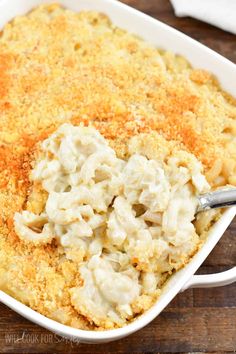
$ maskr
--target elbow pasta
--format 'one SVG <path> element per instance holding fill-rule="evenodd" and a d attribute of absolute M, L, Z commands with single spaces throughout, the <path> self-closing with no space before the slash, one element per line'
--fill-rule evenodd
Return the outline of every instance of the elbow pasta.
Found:
<path fill-rule="evenodd" d="M 74 261 L 80 261 L 79 272 L 83 285 L 70 289 L 71 302 L 77 311 L 98 326 L 123 325 L 136 314 L 136 304 L 143 295 L 152 300 L 158 295 L 159 285 L 163 273 L 179 268 L 197 248 L 199 241 L 193 222 L 197 204 L 196 194 L 208 191 L 210 187 L 201 172 L 201 165 L 193 155 L 181 151 L 169 159 L 166 163 L 150 159 L 140 154 L 131 155 L 127 160 L 119 159 L 99 132 L 92 127 L 76 126 L 65 124 L 42 143 L 42 156 L 32 172 L 32 180 L 41 184 L 48 194 L 44 211 L 39 216 L 25 210 L 21 213 L 16 213 L 14 219 L 16 232 L 22 240 L 36 244 L 51 243 L 53 238 L 63 247 L 66 257 Z M 80 258 L 76 251 L 80 251 Z"/>

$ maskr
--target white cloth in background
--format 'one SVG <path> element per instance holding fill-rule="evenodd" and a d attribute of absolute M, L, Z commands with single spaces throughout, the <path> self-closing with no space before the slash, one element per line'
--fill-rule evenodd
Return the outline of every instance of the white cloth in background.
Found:
<path fill-rule="evenodd" d="M 229 32 L 236 34 L 236 0 L 170 0 L 174 8 L 176 16 L 182 17 L 189 16 L 203 21 L 218 27 Z"/>

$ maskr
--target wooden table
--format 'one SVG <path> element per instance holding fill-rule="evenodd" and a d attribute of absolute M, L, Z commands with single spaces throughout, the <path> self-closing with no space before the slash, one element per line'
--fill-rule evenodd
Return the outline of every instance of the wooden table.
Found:
<path fill-rule="evenodd" d="M 154 353 L 161 352 L 166 353 L 189 352 L 232 352 L 236 350 L 236 284 L 226 287 L 205 290 L 201 289 L 189 290 L 177 296 L 160 316 L 148 326 L 137 333 L 125 339 L 107 345 L 89 345 L 73 343 L 56 336 L 45 330 L 29 322 L 4 306 L 0 304 L 0 353 L 110 353 Z M 236 62 L 236 37 L 211 26 L 189 18 L 182 19 L 176 18 L 168 0 L 126 0 L 124 2 L 172 26 L 205 44 L 235 62 Z M 220 271 L 231 267 L 236 261 L 236 222 L 234 222 L 201 268 L 200 273 L 210 273 Z"/>

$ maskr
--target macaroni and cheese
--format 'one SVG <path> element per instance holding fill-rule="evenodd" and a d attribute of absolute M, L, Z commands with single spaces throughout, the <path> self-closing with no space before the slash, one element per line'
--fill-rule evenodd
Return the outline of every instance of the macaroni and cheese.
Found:
<path fill-rule="evenodd" d="M 204 241 L 210 227 L 219 216 L 221 211 L 207 211 L 194 217 L 197 194 L 226 184 L 236 185 L 236 100 L 222 90 L 214 77 L 204 70 L 192 68 L 184 58 L 155 48 L 141 39 L 115 26 L 106 15 L 90 11 L 76 13 L 54 4 L 39 6 L 27 15 L 17 17 L 6 25 L 0 33 L 0 223 L 0 289 L 11 295 L 45 316 L 76 328 L 100 330 L 123 326 L 151 307 L 158 297 L 168 277 L 188 262 Z"/>
<path fill-rule="evenodd" d="M 159 284 L 163 274 L 179 268 L 197 248 L 199 244 L 199 238 L 192 222 L 194 218 L 197 206 L 196 194 L 207 192 L 210 187 L 205 178 L 201 173 L 202 167 L 194 156 L 186 152 L 169 158 L 166 163 L 147 158 L 139 154 L 132 155 L 126 160 L 119 159 L 99 132 L 95 128 L 65 124 L 42 143 L 42 155 L 32 172 L 33 181 L 40 182 L 48 194 L 44 209 L 39 216 L 25 209 L 22 213 L 15 213 L 14 223 L 17 234 L 24 242 L 31 242 L 36 245 L 50 243 L 54 237 L 64 249 L 66 258 L 78 263 L 78 270 L 83 284 L 70 289 L 71 301 L 77 311 L 98 326 L 105 327 L 109 325 L 123 325 L 136 314 L 135 305 L 144 295 L 151 305 L 159 293 Z"/>

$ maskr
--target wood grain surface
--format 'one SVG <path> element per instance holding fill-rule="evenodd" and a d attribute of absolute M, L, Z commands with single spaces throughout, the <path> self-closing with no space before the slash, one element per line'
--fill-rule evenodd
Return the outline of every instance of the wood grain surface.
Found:
<path fill-rule="evenodd" d="M 225 287 L 212 289 L 199 289 L 189 290 L 177 296 L 171 303 L 150 325 L 125 339 L 104 345 L 89 345 L 78 343 L 74 343 L 59 337 L 31 323 L 4 306 L 0 304 L 0 353 L 114 353 L 176 353 L 191 352 L 224 353 L 236 351 L 236 284 Z M 188 18 L 179 19 L 175 17 L 171 6 L 168 0 L 126 0 L 124 2 L 170 25 L 187 34 L 215 50 L 236 63 L 236 37 L 207 24 Z M 200 269 L 199 273 L 209 273 L 221 271 L 229 268 L 236 263 L 236 220 L 226 232 L 219 243 Z"/>

